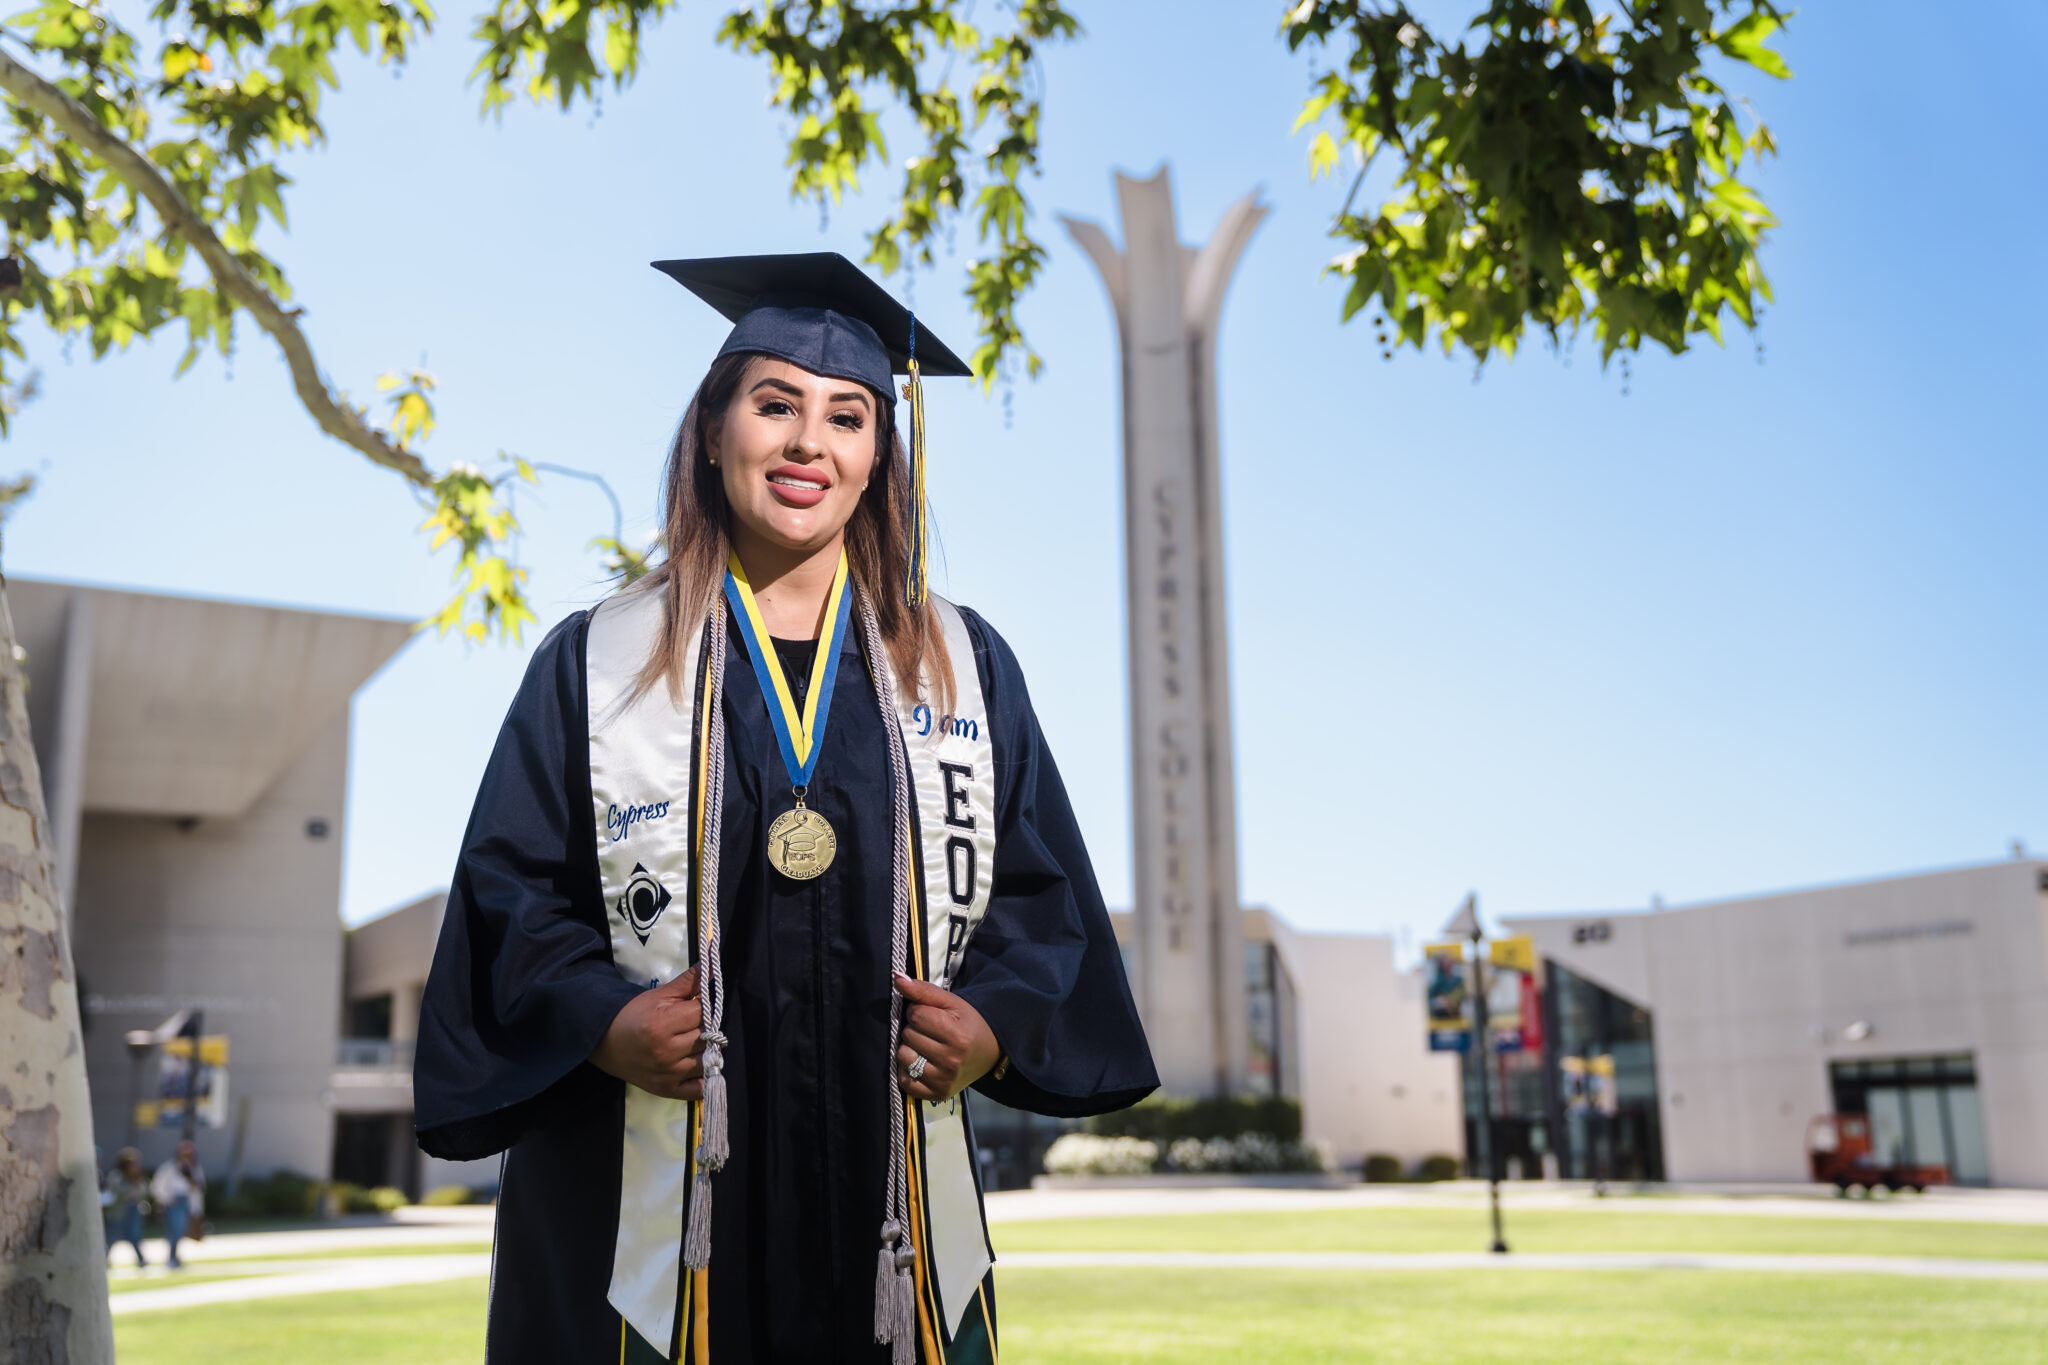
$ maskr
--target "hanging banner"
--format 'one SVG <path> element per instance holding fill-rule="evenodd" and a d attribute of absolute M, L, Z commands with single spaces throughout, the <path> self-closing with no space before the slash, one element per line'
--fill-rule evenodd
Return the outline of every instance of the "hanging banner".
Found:
<path fill-rule="evenodd" d="M 1490 962 L 1494 967 L 1518 973 L 1533 974 L 1536 970 L 1536 957 L 1533 939 L 1525 935 L 1518 935 L 1493 940 L 1490 944 Z"/>
<path fill-rule="evenodd" d="M 1610 1053 L 1587 1058 L 1587 1067 L 1592 1108 L 1603 1116 L 1613 1118 L 1618 1112 L 1618 1085 L 1615 1060 Z"/>
<path fill-rule="evenodd" d="M 1454 942 L 1429 945 L 1424 949 L 1424 975 L 1427 1015 L 1431 1052 L 1463 1052 L 1469 1049 L 1471 1040 L 1469 975 L 1462 944 Z"/>
<path fill-rule="evenodd" d="M 1544 1046 L 1543 1015 L 1541 995 L 1535 974 L 1526 973 L 1521 975 L 1521 1048 L 1530 1052 L 1540 1052 Z"/>
<path fill-rule="evenodd" d="M 1502 1053 L 1520 1051 L 1524 1049 L 1525 1002 L 1525 975 L 1518 971 L 1497 969 L 1489 974 L 1487 982 L 1487 1013 L 1494 1051 Z"/>
<path fill-rule="evenodd" d="M 173 1037 L 163 1042 L 156 1100 L 138 1106 L 138 1120 L 149 1117 L 143 1126 L 182 1127 L 188 1094 L 192 1095 L 197 1122 L 211 1128 L 223 1128 L 227 1120 L 227 1086 L 228 1038 L 223 1035 L 206 1035 L 199 1040 L 196 1084 L 192 1078 L 193 1040 L 189 1037 Z"/>
<path fill-rule="evenodd" d="M 1591 1112 L 1591 1099 L 1588 1086 L 1588 1070 L 1585 1057 L 1566 1056 L 1558 1059 L 1561 1095 L 1566 1113 L 1574 1115 L 1585 1115 Z"/>

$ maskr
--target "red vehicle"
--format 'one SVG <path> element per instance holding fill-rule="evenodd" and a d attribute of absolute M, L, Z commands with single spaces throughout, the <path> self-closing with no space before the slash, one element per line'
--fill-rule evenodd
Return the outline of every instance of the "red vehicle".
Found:
<path fill-rule="evenodd" d="M 1906 1188 L 1918 1194 L 1930 1185 L 1951 1183 L 1949 1168 L 1942 1165 L 1909 1165 L 1886 1161 L 1876 1152 L 1871 1121 L 1865 1114 L 1835 1114 L 1816 1117 L 1809 1123 L 1807 1143 L 1813 1180 L 1833 1184 L 1844 1193 L 1859 1186 L 1870 1192 L 1881 1186 L 1893 1193 Z"/>

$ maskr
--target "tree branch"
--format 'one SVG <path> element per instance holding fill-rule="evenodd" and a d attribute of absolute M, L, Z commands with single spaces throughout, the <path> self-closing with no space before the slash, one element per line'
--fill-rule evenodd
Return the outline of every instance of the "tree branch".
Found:
<path fill-rule="evenodd" d="M 247 311 L 282 349 L 300 402 L 324 432 L 420 487 L 432 487 L 435 478 L 417 455 L 392 442 L 339 400 L 324 381 L 308 340 L 290 311 L 242 266 L 202 217 L 144 155 L 106 127 L 80 102 L 0 49 L 0 88 L 21 104 L 51 120 L 61 132 L 102 159 L 119 178 L 148 201 L 170 231 L 185 239 L 205 262 L 223 295 Z"/>

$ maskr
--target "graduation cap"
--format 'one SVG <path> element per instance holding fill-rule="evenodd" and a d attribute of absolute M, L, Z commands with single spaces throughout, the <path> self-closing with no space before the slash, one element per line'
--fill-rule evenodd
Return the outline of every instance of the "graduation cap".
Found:
<path fill-rule="evenodd" d="M 908 375 L 903 395 L 910 401 L 910 471 L 913 501 L 905 601 L 915 610 L 925 603 L 927 535 L 924 490 L 924 443 L 921 376 L 964 377 L 973 373 L 943 342 L 918 326 L 915 315 L 843 255 L 834 252 L 666 260 L 652 263 L 735 324 L 718 353 L 755 352 L 779 357 L 814 373 L 859 381 L 894 404 L 893 374 Z"/>
<path fill-rule="evenodd" d="M 747 351 L 776 355 L 815 373 L 856 380 L 893 399 L 892 374 L 910 374 L 913 360 L 923 375 L 939 377 L 968 376 L 972 370 L 927 330 L 919 327 L 913 314 L 850 260 L 836 252 L 662 260 L 652 263 L 735 324 L 718 355 Z"/>

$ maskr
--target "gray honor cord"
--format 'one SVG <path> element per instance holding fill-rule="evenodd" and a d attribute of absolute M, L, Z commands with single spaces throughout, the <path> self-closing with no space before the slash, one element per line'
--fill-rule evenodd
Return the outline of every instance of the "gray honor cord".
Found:
<path fill-rule="evenodd" d="M 702 1007 L 704 1097 L 701 1110 L 702 1135 L 696 1151 L 696 1171 L 690 1196 L 683 1252 L 684 1265 L 692 1271 L 709 1267 L 712 1193 L 711 1175 L 722 1168 L 729 1156 L 729 1113 L 727 1083 L 723 1075 L 723 1051 L 728 1040 L 721 1030 L 726 993 L 722 975 L 721 936 L 717 931 L 719 903 L 719 862 L 725 746 L 722 702 L 726 652 L 726 613 L 721 599 L 706 626 L 708 717 L 704 736 L 706 773 L 697 898 L 699 997 Z"/>
<path fill-rule="evenodd" d="M 725 997 L 717 919 L 725 746 L 723 710 L 726 616 L 722 602 L 712 613 L 707 632 L 709 717 L 703 742 L 708 748 L 698 886 L 698 958 L 703 1018 L 705 1092 L 683 1251 L 684 1266 L 693 1271 L 708 1268 L 711 1248 L 712 1177 L 729 1157 L 729 1113 L 722 1053 L 728 1040 L 721 1030 Z M 914 1365 L 916 1354 L 916 1303 L 912 1268 L 917 1257 L 909 1206 L 907 1159 L 907 1101 L 896 1066 L 905 1005 L 891 982 L 887 1060 L 891 1124 L 889 1166 L 875 1288 L 874 1337 L 892 1345 L 892 1365 Z M 900 969 L 910 959 L 911 899 L 909 784 L 893 681 L 874 612 L 865 594 L 856 590 L 855 607 L 884 725 L 893 797 L 892 964 Z"/>
<path fill-rule="evenodd" d="M 890 1092 L 891 1139 L 884 1219 L 880 1232 L 875 1291 L 874 1337 L 892 1345 L 892 1365 L 914 1365 L 916 1350 L 916 1307 L 912 1268 L 916 1255 L 910 1215 L 907 1164 L 907 1106 L 896 1064 L 905 1006 L 891 979 L 887 1064 Z M 893 681 L 873 609 L 864 593 L 856 595 L 856 607 L 886 736 L 892 792 L 893 876 L 892 913 L 892 969 L 900 969 L 908 962 L 910 941 L 909 790 Z"/>

